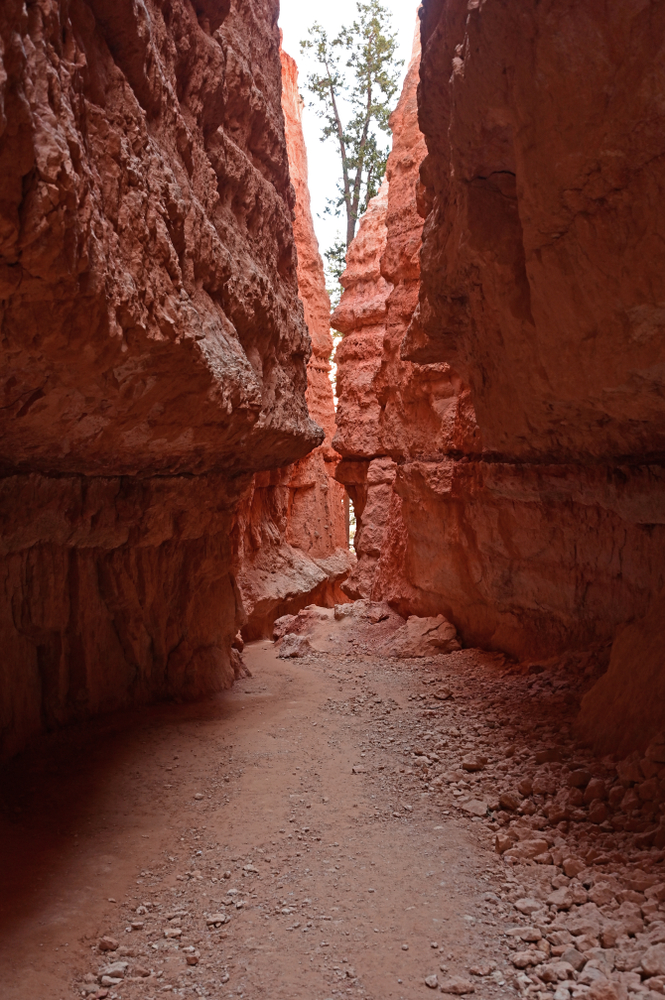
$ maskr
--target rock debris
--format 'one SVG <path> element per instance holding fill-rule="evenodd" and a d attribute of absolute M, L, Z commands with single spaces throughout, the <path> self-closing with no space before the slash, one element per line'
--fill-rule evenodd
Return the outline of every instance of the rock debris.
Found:
<path fill-rule="evenodd" d="M 180 766 L 170 788 L 162 789 L 168 817 L 158 856 L 144 839 L 131 891 L 116 891 L 87 953 L 69 973 L 71 994 L 104 1000 L 153 1000 L 164 993 L 183 998 L 261 996 L 334 1000 L 342 996 L 409 1000 L 430 990 L 452 996 L 627 999 L 633 994 L 652 1000 L 665 994 L 665 879 L 661 801 L 665 743 L 655 739 L 645 753 L 620 761 L 596 757 L 573 733 L 572 721 L 584 684 L 554 664 L 534 677 L 529 666 L 471 648 L 401 660 L 364 653 L 350 657 L 325 651 L 331 633 L 340 644 L 352 629 L 359 645 L 371 646 L 371 629 L 387 631 L 386 621 L 372 623 L 364 602 L 339 615 L 318 610 L 294 616 L 312 651 L 294 661 L 280 660 L 272 642 L 251 643 L 245 650 L 252 675 L 245 689 L 224 695 L 225 704 L 243 709 L 220 768 L 214 741 L 229 738 L 220 720 L 192 751 L 191 737 L 178 736 L 168 748 Z M 433 696 L 443 686 L 452 694 L 442 702 Z"/>

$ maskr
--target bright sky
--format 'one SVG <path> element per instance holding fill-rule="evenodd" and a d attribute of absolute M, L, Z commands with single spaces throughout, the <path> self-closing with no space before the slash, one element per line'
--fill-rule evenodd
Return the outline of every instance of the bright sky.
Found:
<path fill-rule="evenodd" d="M 309 179 L 315 228 L 322 252 L 334 242 L 343 231 L 342 219 L 323 215 L 327 199 L 335 194 L 338 174 L 338 152 L 332 140 L 321 142 L 321 122 L 313 110 L 305 106 L 303 118 L 304 131 L 308 154 Z M 306 77 L 313 68 L 300 50 L 300 41 L 307 37 L 307 29 L 317 20 L 333 38 L 343 24 L 351 24 L 356 14 L 356 0 L 337 0 L 333 3 L 313 3 L 309 0 L 281 0 L 280 26 L 283 31 L 283 48 L 298 62 L 300 87 L 307 106 L 309 98 L 305 88 Z M 383 5 L 392 12 L 392 28 L 397 33 L 399 45 L 398 57 L 404 59 L 402 75 L 406 73 L 411 52 L 419 0 L 383 0 Z"/>

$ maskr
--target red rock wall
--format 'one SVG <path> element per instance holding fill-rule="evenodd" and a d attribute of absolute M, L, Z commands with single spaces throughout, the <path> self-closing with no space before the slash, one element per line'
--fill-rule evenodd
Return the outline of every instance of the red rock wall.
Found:
<path fill-rule="evenodd" d="M 455 552 L 448 583 L 435 569 L 430 577 L 445 600 L 462 605 L 459 624 L 475 638 L 522 654 L 612 638 L 620 622 L 647 613 L 662 584 L 665 561 L 665 494 L 662 488 L 665 433 L 664 252 L 662 245 L 665 135 L 657 123 L 665 79 L 665 11 L 643 2 L 572 6 L 559 0 L 515 6 L 500 1 L 474 4 L 429 0 L 424 4 L 420 118 L 430 152 L 422 171 L 429 211 L 424 233 L 420 309 L 402 350 L 411 360 L 446 360 L 468 381 L 483 444 L 483 462 L 451 466 L 447 484 L 431 468 L 405 475 L 401 489 L 416 507 L 443 497 L 438 538 Z M 418 568 L 430 562 L 422 551 Z"/>
<path fill-rule="evenodd" d="M 356 533 L 354 542 L 358 563 L 343 587 L 352 599 L 370 596 L 383 539 L 394 474 L 393 463 L 382 454 L 381 433 L 381 412 L 376 385 L 384 360 L 387 302 L 392 288 L 380 274 L 381 257 L 385 249 L 387 232 L 385 222 L 389 186 L 384 182 L 378 194 L 370 203 L 347 254 L 347 266 L 341 280 L 345 290 L 332 318 L 333 326 L 345 335 L 336 350 L 338 407 L 335 446 L 344 457 L 337 469 L 337 477 L 346 487 L 353 502 L 356 519 Z M 370 487 L 368 480 L 370 466 L 375 456 L 384 467 L 382 475 L 374 476 Z"/>
<path fill-rule="evenodd" d="M 302 128 L 302 101 L 298 89 L 297 63 L 282 50 L 282 97 L 290 172 L 296 195 L 293 227 L 297 253 L 298 288 L 312 342 L 312 355 L 307 366 L 307 401 L 310 414 L 325 431 L 325 441 L 305 458 L 289 467 L 255 476 L 251 494 L 240 509 L 237 528 L 239 573 L 237 579 L 247 619 L 242 631 L 246 638 L 271 637 L 274 620 L 282 615 L 296 612 L 310 603 L 329 606 L 349 600 L 339 587 L 351 571 L 352 561 L 348 546 L 344 506 L 345 489 L 333 478 L 340 457 L 331 444 L 335 426 L 335 413 L 329 363 L 333 346 L 330 328 L 330 303 L 311 214 L 306 150 Z"/>
<path fill-rule="evenodd" d="M 395 407 L 397 433 L 385 435 L 391 393 L 375 373 L 362 407 L 343 397 L 337 445 L 345 458 L 338 475 L 363 479 L 362 465 L 388 454 L 396 463 L 394 486 L 371 579 L 372 594 L 422 613 L 442 612 L 458 626 L 466 642 L 505 650 L 518 657 L 552 656 L 564 648 L 609 642 L 623 621 L 644 617 L 653 650 L 653 617 L 665 580 L 665 447 L 665 263 L 662 243 L 665 140 L 659 111 L 665 86 L 665 11 L 642 0 L 573 6 L 560 0 L 533 0 L 517 5 L 498 0 L 424 0 L 422 15 L 423 54 L 418 98 L 420 123 L 429 152 L 409 197 L 425 214 L 418 307 L 394 362 L 395 349 L 383 318 L 383 347 L 372 372 L 391 371 L 404 418 Z M 629 679 L 620 698 L 605 696 L 615 728 L 626 721 L 615 706 L 635 690 L 634 719 L 649 700 L 637 661 L 626 663 L 625 644 L 613 660 Z M 349 340 L 347 384 L 356 379 L 351 347 L 361 328 L 343 317 L 354 309 L 348 297 L 340 309 Z M 383 250 L 381 276 L 396 287 L 394 256 Z M 431 392 L 435 373 L 449 380 L 448 396 Z M 410 127 L 396 116 L 395 150 Z M 394 330 L 406 329 L 408 284 L 404 285 L 404 309 Z M 386 247 L 399 225 L 387 215 Z M 410 392 L 420 409 L 406 409 Z"/>
<path fill-rule="evenodd" d="M 420 34 L 417 30 L 412 57 L 399 103 L 391 119 L 393 144 L 383 188 L 370 205 L 347 256 L 347 268 L 341 280 L 345 290 L 332 322 L 345 335 L 337 351 L 339 399 L 335 445 L 344 457 L 336 474 L 351 493 L 359 526 L 356 538 L 358 565 L 344 587 L 352 596 L 390 601 L 404 613 L 428 614 L 437 610 L 437 598 L 408 567 L 411 548 L 403 514 L 403 500 L 394 488 L 397 471 L 407 458 L 442 461 L 448 454 L 474 450 L 477 432 L 467 392 L 448 364 L 414 364 L 400 359 L 400 348 L 418 301 L 420 282 L 420 251 L 423 221 L 419 211 L 419 170 L 427 148 L 417 120 L 417 90 L 420 60 Z"/>
<path fill-rule="evenodd" d="M 276 3 L 272 0 L 145 0 L 95 0 L 30 4 L 7 0 L 0 8 L 0 329 L 3 351 L 0 433 L 2 575 L 0 697 L 0 753 L 12 752 L 34 731 L 109 708 L 165 694 L 195 694 L 231 683 L 230 645 L 241 615 L 229 537 L 238 502 L 256 472 L 297 461 L 324 437 L 308 415 L 305 398 L 310 343 L 298 294 L 292 219 L 293 202 L 284 135 Z"/>

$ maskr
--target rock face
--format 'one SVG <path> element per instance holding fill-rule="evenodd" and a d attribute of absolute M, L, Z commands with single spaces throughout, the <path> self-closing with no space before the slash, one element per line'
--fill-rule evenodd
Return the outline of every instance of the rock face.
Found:
<path fill-rule="evenodd" d="M 333 478 L 340 457 L 331 444 L 336 423 L 332 387 L 329 376 L 333 344 L 330 329 L 330 303 L 311 214 L 306 151 L 302 129 L 302 102 L 298 89 L 298 71 L 295 61 L 282 50 L 282 96 L 290 172 L 296 195 L 293 227 L 298 259 L 297 270 L 299 291 L 312 343 L 312 355 L 307 366 L 307 401 L 311 417 L 325 429 L 325 441 L 308 456 L 286 468 L 256 475 L 251 493 L 238 515 L 238 584 L 247 618 L 242 634 L 249 639 L 271 636 L 274 619 L 314 603 L 330 607 L 347 599 L 339 586 L 352 569 L 352 557 L 348 547 L 344 506 L 345 489 Z"/>
<path fill-rule="evenodd" d="M 383 318 L 383 345 L 369 381 L 351 356 L 353 338 L 363 334 L 349 297 L 341 303 L 341 323 L 350 340 L 343 379 L 367 387 L 362 405 L 342 397 L 337 445 L 345 458 L 338 472 L 371 497 L 368 476 L 375 461 L 395 461 L 393 493 L 383 498 L 378 550 L 360 587 L 373 599 L 387 598 L 409 614 L 445 614 L 466 641 L 527 658 L 612 640 L 622 622 L 644 619 L 648 633 L 643 644 L 653 648 L 653 620 L 665 562 L 665 348 L 665 263 L 662 245 L 664 132 L 657 125 L 665 78 L 665 13 L 652 4 L 612 2 L 601 11 L 552 0 L 515 5 L 485 0 L 425 0 L 421 16 L 423 48 L 418 104 L 428 155 L 408 197 L 425 214 L 418 309 L 406 329 L 408 282 L 404 284 L 399 361 L 389 330 L 389 305 Z M 639 686 L 637 663 L 623 647 L 614 657 L 625 690 Z M 390 394 L 378 373 L 388 370 L 402 404 L 388 436 Z M 628 704 L 618 686 L 611 698 L 615 727 L 627 722 Z M 382 249 L 381 279 L 398 288 L 390 250 Z M 433 377 L 448 379 L 447 395 L 430 390 Z M 385 248 L 399 221 L 387 211 Z M 397 119 L 392 164 L 406 126 Z M 383 560 L 395 567 L 400 551 L 403 571 L 383 574 Z M 420 409 L 407 415 L 408 386 Z"/>
<path fill-rule="evenodd" d="M 458 641 L 455 628 L 441 615 L 435 618 L 420 618 L 416 616 L 410 616 L 405 624 L 387 641 L 379 647 L 379 652 L 388 657 L 396 658 L 432 656 L 441 653 L 450 653 L 461 648 Z"/>
<path fill-rule="evenodd" d="M 665 701 L 664 639 L 665 631 L 665 593 L 654 601 L 649 615 L 621 626 L 613 643 L 608 671 L 583 698 L 577 725 L 582 734 L 592 733 L 598 750 L 608 753 L 625 753 L 637 747 L 642 749 L 653 735 L 663 729 L 663 705 Z"/>
<path fill-rule="evenodd" d="M 386 242 L 385 218 L 388 198 L 388 186 L 385 181 L 378 194 L 370 203 L 347 254 L 347 266 L 341 280 L 345 290 L 332 318 L 335 328 L 345 335 L 336 352 L 338 405 L 335 446 L 344 457 L 337 469 L 337 477 L 346 487 L 353 502 L 356 518 L 355 548 L 358 559 L 356 568 L 343 587 L 354 600 L 369 597 L 381 550 L 394 478 L 394 463 L 382 456 L 373 462 L 371 483 L 368 478 L 373 458 L 381 455 L 380 432 L 381 410 L 375 385 L 382 368 L 385 333 L 386 304 L 391 288 L 380 273 L 380 261 Z"/>
<path fill-rule="evenodd" d="M 351 494 L 359 526 L 356 537 L 357 566 L 344 588 L 351 596 L 390 601 L 405 614 L 436 614 L 440 608 L 426 575 L 424 587 L 409 566 L 413 541 L 405 525 L 402 496 L 395 489 L 398 463 L 424 457 L 441 461 L 450 453 L 466 452 L 476 448 L 477 430 L 465 387 L 446 363 L 419 365 L 401 360 L 400 348 L 418 301 L 420 282 L 419 258 L 423 221 L 419 213 L 419 169 L 427 148 L 418 126 L 416 97 L 420 62 L 420 34 L 417 30 L 411 61 L 400 100 L 392 117 L 393 141 L 385 184 L 370 205 L 347 256 L 347 268 L 341 280 L 346 292 L 333 316 L 334 326 L 346 335 L 337 350 L 339 399 L 335 445 L 344 457 L 336 473 Z"/>
<path fill-rule="evenodd" d="M 424 467 L 422 495 L 441 498 L 439 528 L 444 544 L 464 539 L 453 560 L 458 568 L 450 582 L 474 602 L 456 621 L 464 633 L 518 653 L 612 639 L 622 621 L 650 614 L 662 586 L 665 549 L 664 447 L 665 439 L 665 252 L 662 247 L 665 134 L 656 124 L 665 84 L 665 11 L 650 4 L 612 2 L 601 12 L 587 6 L 572 9 L 558 1 L 520 4 L 425 1 L 419 119 L 430 151 L 422 172 L 429 211 L 424 234 L 420 307 L 402 350 L 411 360 L 447 361 L 468 381 L 483 444 L 483 461 L 450 465 L 447 478 Z M 406 475 L 401 490 L 409 494 L 411 515 L 419 504 L 416 483 Z M 456 600 L 453 588 L 436 586 L 446 602 Z M 620 729 L 626 719 L 617 700 L 614 723 Z M 617 39 L 629 37 L 630 47 L 616 46 Z M 623 660 L 629 676 L 637 665 Z"/>
<path fill-rule="evenodd" d="M 526 461 L 617 463 L 620 459 L 660 460 L 665 450 L 665 401 L 663 397 L 663 249 L 658 238 L 665 210 L 661 199 L 665 137 L 657 122 L 665 71 L 662 60 L 665 15 L 651 4 L 613 0 L 602 14 L 586 6 L 570 14 L 563 0 L 531 1 L 511 10 L 509 4 L 426 1 L 423 22 L 424 54 L 420 92 L 420 118 L 430 154 L 423 170 L 429 213 L 424 241 L 420 319 L 408 342 L 408 355 L 437 359 L 443 354 L 469 382 L 486 452 Z M 631 47 L 618 51 L 616 39 L 631 37 Z"/>
<path fill-rule="evenodd" d="M 305 398 L 310 345 L 298 292 L 291 216 L 294 205 L 284 134 L 276 6 L 271 0 L 172 2 L 121 0 L 65 4 L 50 0 L 27 8 L 18 0 L 7 0 L 0 11 L 0 327 L 3 346 L 1 432 L 2 578 L 0 696 L 0 753 L 12 752 L 33 732 L 99 711 L 166 694 L 192 695 L 232 681 L 231 644 L 241 614 L 229 538 L 239 500 L 257 472 L 297 461 L 323 440 L 323 433 L 308 416 Z"/>

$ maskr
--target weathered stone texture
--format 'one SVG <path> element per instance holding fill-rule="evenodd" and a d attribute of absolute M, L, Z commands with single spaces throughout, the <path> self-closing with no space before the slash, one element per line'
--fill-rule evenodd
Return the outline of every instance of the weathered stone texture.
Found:
<path fill-rule="evenodd" d="M 199 24 L 190 4 L 99 0 L 73 4 L 43 3 L 29 8 L 11 0 L 1 10 L 4 78 L 2 84 L 2 327 L 4 352 L 1 462 L 12 470 L 112 474 L 238 471 L 272 466 L 277 443 L 288 461 L 318 441 L 303 404 L 309 343 L 296 293 L 296 265 L 290 217 L 292 200 L 280 107 L 280 73 L 274 3 L 221 4 L 217 33 Z"/>
<path fill-rule="evenodd" d="M 665 12 L 657 5 L 641 2 L 572 6 L 560 0 L 514 5 L 496 0 L 475 4 L 426 0 L 423 6 L 423 53 L 418 109 L 429 152 L 422 169 L 428 215 L 424 231 L 420 304 L 401 353 L 412 361 L 446 361 L 469 383 L 485 461 L 423 473 L 419 487 L 407 471 L 396 488 L 415 507 L 434 512 L 433 492 L 442 495 L 439 521 L 446 571 L 434 586 L 467 638 L 526 654 L 611 638 L 622 621 L 647 613 L 662 585 L 665 560 L 665 495 L 662 489 L 665 434 L 665 253 L 660 236 L 665 220 L 665 136 L 659 125 L 665 81 Z M 416 534 L 423 548 L 433 541 L 422 515 Z M 421 574 L 425 551 L 413 561 L 412 573 Z"/>
<path fill-rule="evenodd" d="M 486 451 L 516 458 L 609 461 L 625 457 L 661 460 L 665 451 L 665 398 L 663 394 L 663 340 L 665 288 L 665 250 L 662 244 L 665 137 L 661 124 L 664 79 L 665 14 L 660 5 L 638 0 L 613 0 L 602 8 L 556 0 L 515 4 L 497 0 L 469 5 L 461 0 L 426 0 L 423 21 L 424 52 L 420 90 L 420 120 L 430 151 L 423 170 L 429 214 L 424 241 L 419 343 L 413 343 L 408 356 L 444 357 L 469 381 Z"/>
<path fill-rule="evenodd" d="M 599 750 L 620 756 L 636 748 L 644 749 L 654 733 L 661 733 L 664 727 L 663 708 L 665 701 L 665 672 L 663 668 L 665 627 L 665 595 L 661 593 L 653 602 L 650 614 L 621 626 L 612 646 L 608 670 L 582 700 L 580 715 L 577 721 L 578 731 L 586 737 L 591 736 Z"/>
<path fill-rule="evenodd" d="M 410 457 L 429 460 L 456 451 L 467 452 L 477 448 L 475 420 L 462 383 L 446 363 L 415 365 L 400 359 L 401 344 L 417 304 L 420 284 L 419 256 L 423 221 L 419 213 L 419 169 L 426 152 L 424 139 L 418 127 L 416 95 L 420 60 L 420 37 L 417 31 L 411 61 L 398 106 L 392 116 L 393 143 L 383 187 L 369 207 L 347 256 L 347 268 L 342 279 L 345 290 L 332 322 L 345 336 L 337 351 L 339 398 L 335 444 L 344 458 L 336 473 L 352 495 L 358 526 L 356 541 L 358 565 L 344 587 L 353 598 L 389 599 L 405 613 L 428 613 L 436 609 L 436 599 L 425 591 L 409 571 L 401 497 L 393 489 L 398 466 Z"/>
<path fill-rule="evenodd" d="M 0 480 L 0 508 L 2 512 L 0 629 L 3 645 L 0 691 L 3 754 L 17 750 L 31 734 L 100 712 L 168 696 L 190 697 L 231 684 L 235 673 L 230 650 L 237 626 L 236 594 L 232 573 L 229 535 L 239 487 L 220 474 L 194 477 L 48 477 L 41 474 L 21 474 Z"/>
<path fill-rule="evenodd" d="M 274 619 L 314 603 L 330 607 L 348 599 L 339 587 L 352 568 L 352 557 L 348 547 L 344 506 L 344 488 L 333 478 L 339 458 L 331 443 L 335 427 L 335 413 L 330 371 L 330 359 L 333 345 L 330 329 L 330 303 L 311 214 L 306 150 L 302 128 L 302 101 L 298 89 L 298 71 L 295 61 L 282 50 L 282 95 L 290 173 L 296 196 L 293 227 L 298 259 L 297 270 L 299 292 L 312 342 L 312 355 L 307 366 L 307 401 L 310 414 L 326 433 L 323 443 L 304 459 L 284 469 L 256 474 L 249 499 L 241 505 L 236 532 L 238 541 L 238 583 L 247 619 L 242 632 L 248 638 L 271 637 Z"/>
<path fill-rule="evenodd" d="M 425 0 L 421 14 L 423 50 L 418 97 L 419 121 L 429 152 L 416 179 L 424 147 L 417 144 L 416 164 L 398 173 L 399 150 L 415 127 L 413 107 L 402 98 L 403 117 L 397 114 L 381 249 L 376 248 L 381 278 L 374 291 L 386 304 L 377 332 L 364 343 L 363 304 L 372 300 L 371 282 L 354 310 L 354 288 L 361 284 L 353 272 L 338 313 L 345 333 L 339 430 L 335 443 L 345 458 L 338 471 L 370 513 L 372 543 L 357 569 L 358 592 L 416 614 L 444 613 L 467 641 L 524 657 L 550 655 L 568 647 L 610 641 L 623 621 L 648 615 L 665 581 L 665 499 L 662 464 L 665 453 L 665 261 L 663 248 L 665 136 L 660 125 L 665 78 L 665 12 L 645 0 L 594 7 L 551 0 L 514 5 L 502 0 Z M 399 256 L 409 231 L 416 236 L 415 207 L 425 216 L 417 309 L 415 267 Z M 389 459 L 395 463 L 393 491 L 372 506 L 368 470 Z"/>
<path fill-rule="evenodd" d="M 291 220 L 294 203 L 284 137 L 276 2 L 261 0 L 186 3 L 182 0 L 45 0 L 28 6 L 9 0 L 0 8 L 0 333 L 3 351 L 0 444 L 3 587 L 0 734 L 4 753 L 13 750 L 38 728 L 160 694 L 194 694 L 227 684 L 233 676 L 229 648 L 240 616 L 229 537 L 235 509 L 254 472 L 296 461 L 321 442 L 323 433 L 308 416 L 305 398 L 310 343 L 297 290 L 296 259 Z"/>

